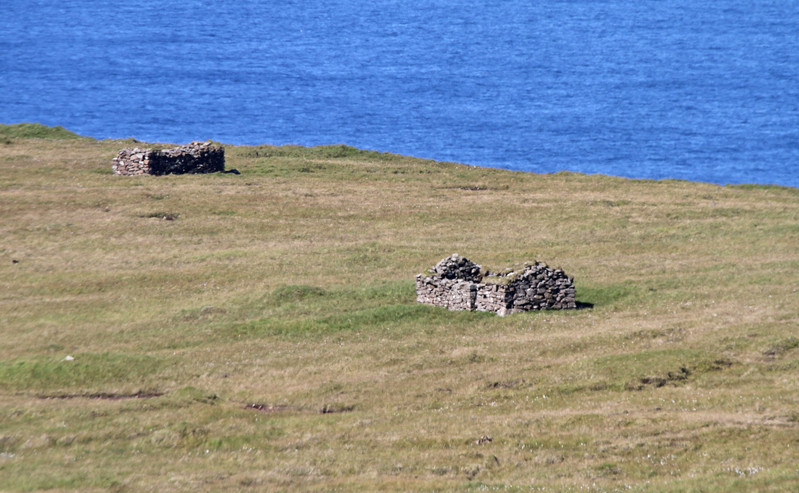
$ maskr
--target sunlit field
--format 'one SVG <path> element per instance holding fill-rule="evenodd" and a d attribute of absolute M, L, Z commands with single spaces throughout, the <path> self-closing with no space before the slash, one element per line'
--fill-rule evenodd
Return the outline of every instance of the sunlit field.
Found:
<path fill-rule="evenodd" d="M 345 147 L 226 146 L 227 166 L 242 174 L 122 177 L 111 174 L 111 160 L 121 147 L 150 144 L 84 138 L 58 128 L 0 125 L 0 491 L 121 491 L 799 491 L 799 189 L 774 186 L 722 186 L 681 181 L 651 181 L 569 173 L 541 175 L 438 162 Z M 496 316 L 489 313 L 455 312 L 415 303 L 414 276 L 454 252 L 493 269 L 539 260 L 574 275 L 580 309 Z"/>

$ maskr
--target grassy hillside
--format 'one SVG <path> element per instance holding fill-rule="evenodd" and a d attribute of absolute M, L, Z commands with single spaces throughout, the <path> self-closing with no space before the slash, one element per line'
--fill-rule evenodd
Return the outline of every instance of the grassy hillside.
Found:
<path fill-rule="evenodd" d="M 95 141 L 56 129 L 3 126 L 0 137 L 0 491 L 62 490 L 172 491 L 351 490 L 524 491 L 797 491 L 799 478 L 799 190 L 785 187 L 726 186 L 678 181 L 648 181 L 569 173 L 539 175 L 436 162 L 345 147 L 226 147 L 227 166 L 242 173 L 153 177 L 118 177 L 111 174 L 111 158 L 131 141 Z M 562 268 L 576 279 L 578 301 L 593 308 L 500 316 L 449 311 L 415 304 L 414 275 L 455 251 L 485 266 L 498 268 L 536 259 Z"/>

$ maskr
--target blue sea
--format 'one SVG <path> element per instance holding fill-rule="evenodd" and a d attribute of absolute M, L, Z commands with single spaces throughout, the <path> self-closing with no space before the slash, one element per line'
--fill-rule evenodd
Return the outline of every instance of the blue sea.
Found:
<path fill-rule="evenodd" d="M 754 183 L 799 186 L 799 0 L 670 0 L 633 2 L 615 0 L 503 1 L 443 0 L 210 1 L 4 0 L 0 12 L 0 123 L 39 122 L 99 138 L 124 138 L 177 143 L 209 138 L 231 144 L 342 144 L 441 160 L 540 173 L 564 170 L 651 179 L 673 178 L 718 183 Z"/>

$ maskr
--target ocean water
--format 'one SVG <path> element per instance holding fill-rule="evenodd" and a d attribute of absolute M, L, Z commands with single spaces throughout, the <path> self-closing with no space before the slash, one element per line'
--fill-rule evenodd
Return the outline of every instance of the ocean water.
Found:
<path fill-rule="evenodd" d="M 303 2 L 292 0 L 220 2 L 198 0 L 109 2 L 96 0 L 4 0 L 0 20 L 0 123 L 41 122 L 99 138 L 134 137 L 141 140 L 178 143 L 210 138 L 231 144 L 344 144 L 435 159 L 534 172 L 576 171 L 640 178 L 673 178 L 720 183 L 755 183 L 799 186 L 799 0 L 670 0 L 635 2 L 612 0 L 531 1 L 421 0 L 414 2 L 392 0 Z"/>

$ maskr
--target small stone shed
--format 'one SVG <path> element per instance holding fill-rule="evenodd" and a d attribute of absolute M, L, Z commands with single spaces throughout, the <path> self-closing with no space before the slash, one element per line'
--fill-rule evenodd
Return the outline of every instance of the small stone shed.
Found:
<path fill-rule="evenodd" d="M 195 141 L 187 145 L 163 150 L 156 150 L 144 148 L 125 148 L 119 151 L 117 157 L 113 159 L 112 169 L 114 174 L 129 176 L 146 174 L 154 175 L 225 172 L 225 164 L 224 147 L 215 145 L 210 141 L 203 142 Z"/>
<path fill-rule="evenodd" d="M 509 269 L 499 272 L 483 271 L 482 267 L 457 254 L 445 258 L 426 272 L 416 276 L 417 302 L 442 307 L 452 310 L 473 310 L 494 312 L 501 316 L 513 313 L 534 310 L 557 309 L 576 309 L 576 292 L 573 280 L 561 268 L 553 269 L 540 262 L 528 263 L 516 270 Z"/>

